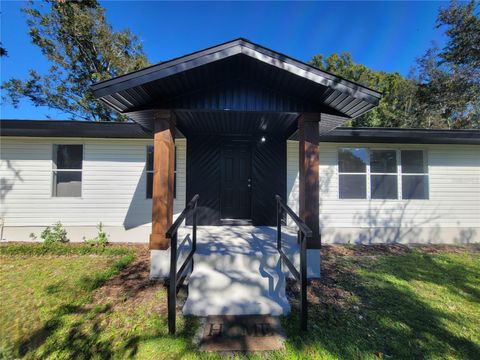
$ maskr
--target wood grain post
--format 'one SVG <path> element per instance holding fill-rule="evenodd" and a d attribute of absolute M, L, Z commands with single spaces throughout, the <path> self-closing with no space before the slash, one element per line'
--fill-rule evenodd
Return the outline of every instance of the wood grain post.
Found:
<path fill-rule="evenodd" d="M 154 153 L 153 176 L 152 199 L 152 231 L 150 237 L 149 248 L 152 250 L 164 250 L 169 248 L 170 244 L 169 239 L 165 237 L 166 232 L 173 222 L 174 179 L 174 150 L 175 152 L 174 137 L 175 119 L 172 111 L 160 111 L 155 114 L 154 123 Z"/>
<path fill-rule="evenodd" d="M 319 166 L 319 123 L 321 118 L 319 113 L 305 113 L 300 115 L 298 120 L 299 136 L 299 177 L 299 193 L 300 217 L 313 232 L 312 237 L 308 238 L 307 248 L 312 249 L 319 249 L 321 246 L 321 241 L 319 225 Z"/>

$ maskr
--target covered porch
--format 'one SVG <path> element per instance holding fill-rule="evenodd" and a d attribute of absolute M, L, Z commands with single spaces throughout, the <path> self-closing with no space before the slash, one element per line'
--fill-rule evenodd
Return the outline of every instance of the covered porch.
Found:
<path fill-rule="evenodd" d="M 150 131 L 154 139 L 152 205 L 152 231 L 150 237 L 151 261 L 151 277 L 170 278 L 169 295 L 169 323 L 171 332 L 175 332 L 175 303 L 178 281 L 184 277 L 187 264 L 193 261 L 193 270 L 189 279 L 189 295 L 183 311 L 193 315 L 258 314 L 281 315 L 291 311 L 285 293 L 285 270 L 280 265 L 280 258 L 302 285 L 302 309 L 306 308 L 306 278 L 320 276 L 320 260 L 321 232 L 319 226 L 319 141 L 321 135 L 376 106 L 380 97 L 379 93 L 243 39 L 238 39 L 96 84 L 92 89 L 95 95 L 108 106 L 129 117 Z M 283 201 L 286 194 L 286 144 L 288 139 L 297 139 L 299 148 L 299 214 L 295 214 Z M 186 210 L 174 224 L 173 206 L 175 177 L 175 139 L 186 138 L 186 203 Z M 282 209 L 292 217 L 301 231 L 281 231 Z M 198 247 L 191 246 L 189 240 L 198 239 Z M 199 232 L 187 233 L 191 224 Z M 190 250 L 185 263 L 181 257 Z M 178 227 L 184 219 L 187 227 Z M 279 245 L 285 243 L 282 253 Z"/>
<path fill-rule="evenodd" d="M 173 199 L 175 176 L 174 162 L 175 138 L 186 138 L 187 146 L 186 202 L 195 194 L 200 194 L 198 221 L 200 225 L 242 225 L 271 226 L 275 224 L 275 194 L 285 197 L 286 187 L 286 142 L 290 137 L 299 141 L 299 214 L 314 234 L 308 239 L 308 249 L 318 249 L 321 244 L 319 224 L 319 136 L 378 105 L 379 93 L 243 39 L 238 39 L 165 62 L 94 85 L 92 89 L 95 95 L 108 106 L 129 117 L 151 131 L 154 139 L 154 152 L 152 226 L 150 245 L 151 250 L 167 250 L 170 240 L 164 235 L 173 221 Z"/>

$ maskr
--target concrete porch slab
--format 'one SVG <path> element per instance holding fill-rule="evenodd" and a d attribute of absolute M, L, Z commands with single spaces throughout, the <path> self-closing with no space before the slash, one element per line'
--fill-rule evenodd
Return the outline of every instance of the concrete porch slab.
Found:
<path fill-rule="evenodd" d="M 277 260 L 278 253 L 276 249 L 276 228 L 265 226 L 198 226 L 197 231 L 197 255 L 209 256 L 209 262 L 223 269 L 232 268 L 236 270 L 252 267 L 259 264 L 261 258 L 266 257 L 271 267 Z M 165 279 L 169 276 L 170 250 L 152 250 L 151 255 L 151 269 L 150 278 L 155 279 Z M 296 228 L 282 227 L 283 250 L 298 270 L 300 265 L 298 246 L 296 242 Z M 308 278 L 320 278 L 320 250 L 310 248 L 307 252 L 307 268 Z M 192 228 L 184 226 L 179 229 L 179 258 L 183 259 L 191 248 L 191 234 Z M 288 269 L 282 268 L 289 277 Z"/>

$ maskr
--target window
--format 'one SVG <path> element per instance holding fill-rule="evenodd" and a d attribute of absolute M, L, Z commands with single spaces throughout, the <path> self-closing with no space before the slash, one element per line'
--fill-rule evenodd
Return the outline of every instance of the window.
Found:
<path fill-rule="evenodd" d="M 428 171 L 425 152 L 421 150 L 401 150 L 402 190 L 402 199 L 429 199 L 428 188 Z"/>
<path fill-rule="evenodd" d="M 426 152 L 422 150 L 369 149 L 359 148 L 343 148 L 338 150 L 339 194 L 339 199 L 428 199 L 428 170 Z"/>
<path fill-rule="evenodd" d="M 397 185 L 398 181 L 397 176 L 397 167 L 396 150 L 370 150 L 370 183 L 371 199 L 397 199 L 398 189 Z"/>
<path fill-rule="evenodd" d="M 82 172 L 83 158 L 83 145 L 59 145 L 55 144 L 53 147 L 53 197 L 80 197 L 81 195 Z"/>
<path fill-rule="evenodd" d="M 146 195 L 147 199 L 152 199 L 153 179 L 153 165 L 154 149 L 153 145 L 148 145 L 147 148 L 146 171 L 146 182 L 147 180 L 146 189 Z M 174 198 L 176 198 L 176 181 L 177 173 L 176 146 L 175 148 L 174 157 L 175 155 L 174 164 Z"/>
<path fill-rule="evenodd" d="M 340 149 L 338 154 L 339 176 L 339 197 L 342 199 L 366 199 L 367 196 L 366 191 L 366 176 L 367 162 L 366 149 L 358 148 L 354 148 L 350 149 L 346 148 L 344 149 Z"/>

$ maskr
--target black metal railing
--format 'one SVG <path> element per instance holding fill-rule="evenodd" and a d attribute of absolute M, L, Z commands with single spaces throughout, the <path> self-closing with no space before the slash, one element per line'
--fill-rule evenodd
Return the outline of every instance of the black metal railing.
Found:
<path fill-rule="evenodd" d="M 176 330 L 176 305 L 178 289 L 183 283 L 190 268 L 190 263 L 193 270 L 193 256 L 196 250 L 196 242 L 197 220 L 196 212 L 199 196 L 197 193 L 186 206 L 185 208 L 176 220 L 170 227 L 166 233 L 166 237 L 170 239 L 170 271 L 168 285 L 168 326 L 170 334 L 175 334 Z M 177 236 L 178 229 L 185 219 L 191 212 L 193 225 L 192 234 L 192 244 L 191 249 L 177 273 L 177 264 L 178 258 L 177 254 L 178 250 L 178 234 Z"/>
<path fill-rule="evenodd" d="M 277 248 L 281 258 L 291 273 L 300 283 L 300 312 L 301 330 L 307 330 L 308 309 L 307 308 L 307 268 L 306 247 L 307 239 L 313 235 L 311 230 L 288 205 L 286 205 L 280 196 L 276 194 L 277 210 Z M 297 270 L 291 261 L 282 250 L 282 228 L 283 212 L 290 216 L 297 226 L 298 227 L 297 240 L 300 250 L 300 271 Z"/>

